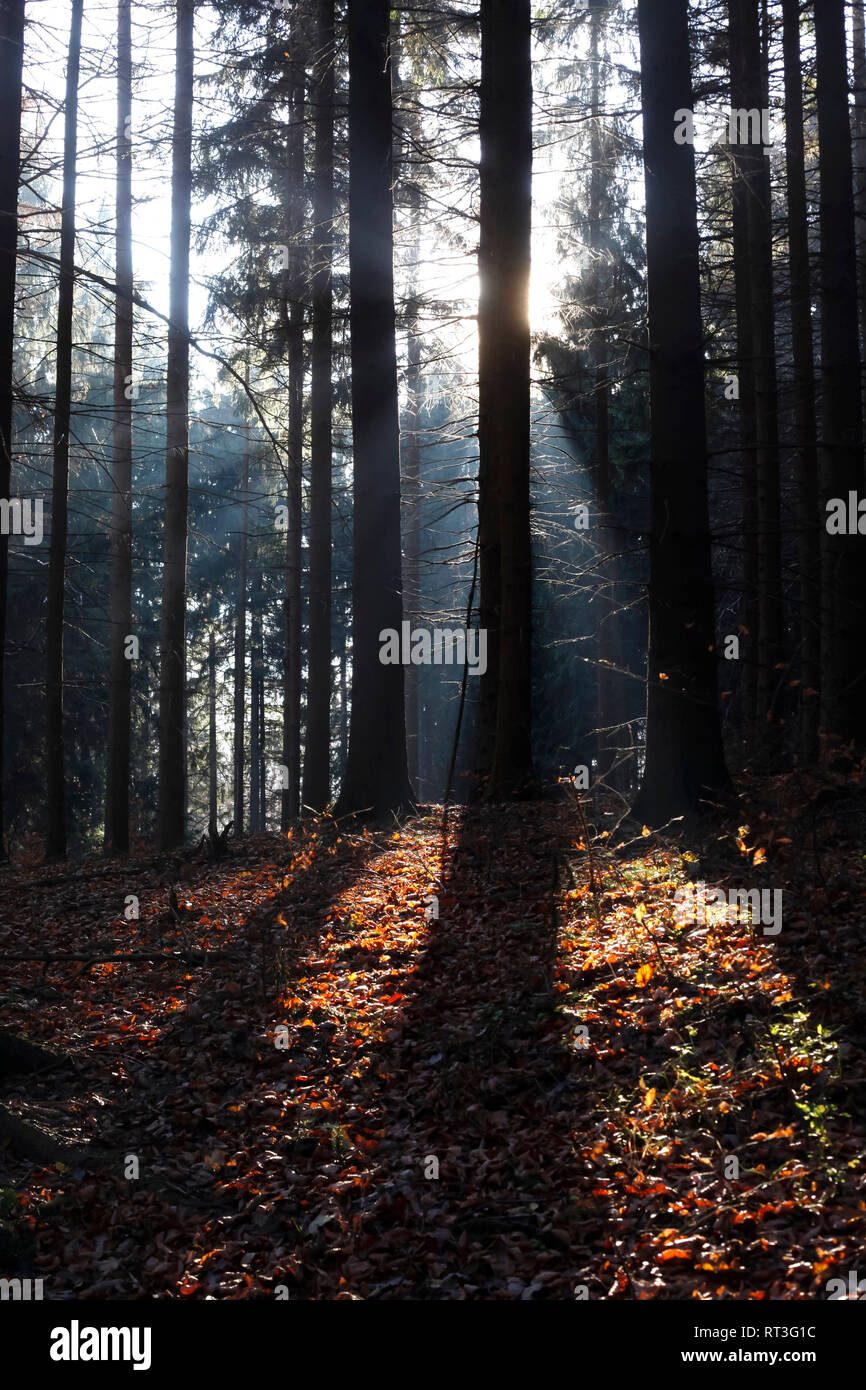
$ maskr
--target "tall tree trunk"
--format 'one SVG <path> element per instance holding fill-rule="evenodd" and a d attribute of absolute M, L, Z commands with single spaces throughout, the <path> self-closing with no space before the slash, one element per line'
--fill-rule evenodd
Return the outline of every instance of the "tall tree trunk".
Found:
<path fill-rule="evenodd" d="M 304 61 L 299 55 L 301 40 L 298 34 L 293 39 L 284 213 L 289 257 L 285 283 L 284 310 L 288 352 L 289 423 L 287 445 L 287 498 L 288 516 L 285 571 L 283 689 L 283 761 L 288 771 L 288 784 L 281 794 L 281 830 L 287 830 L 300 814 L 300 734 L 302 642 L 302 477 L 304 354 L 303 258 L 301 246 L 304 210 L 304 108 L 305 82 Z"/>
<path fill-rule="evenodd" d="M 420 582 L 421 458 L 420 433 L 421 407 L 421 341 L 418 330 L 418 315 L 417 286 L 413 285 L 410 292 L 413 297 L 410 303 L 407 338 L 406 403 L 403 431 L 401 437 L 402 471 L 402 488 L 404 500 L 404 615 L 413 627 L 421 608 Z M 407 761 L 412 784 L 416 786 L 419 773 L 419 703 L 420 669 L 410 665 L 406 670 L 405 700 L 406 706 Z M 411 192 L 413 222 L 417 232 L 418 222 L 419 192 L 414 188 Z M 416 256 L 420 254 L 420 239 L 415 237 Z"/>
<path fill-rule="evenodd" d="M 650 351 L 651 432 L 651 520 L 649 600 L 650 619 L 645 770 L 633 814 L 656 824 L 690 812 L 728 787 L 718 709 L 711 554 L 709 531 L 703 349 L 694 149 L 674 141 L 675 112 L 692 106 L 687 0 L 638 0 L 646 198 L 648 311 Z"/>
<path fill-rule="evenodd" d="M 598 774 L 610 788 L 623 789 L 626 778 L 626 767 L 617 765 L 618 750 L 614 741 L 620 735 L 623 715 L 622 679 L 617 670 L 622 664 L 617 613 L 617 536 L 611 525 L 610 398 L 606 313 L 602 298 L 601 270 L 609 237 L 603 231 L 603 221 L 610 221 L 609 201 L 602 207 L 608 162 L 601 116 L 600 43 L 604 12 L 595 8 L 590 15 L 590 174 L 588 236 L 592 264 L 586 307 L 592 323 L 589 360 L 593 381 L 596 485 L 600 517 L 598 536 L 600 591 L 596 600 L 599 608 L 597 686 L 597 744 Z"/>
<path fill-rule="evenodd" d="M 399 427 L 393 273 L 392 180 L 392 109 L 389 55 L 389 8 L 387 0 L 354 0 L 348 14 L 350 95 L 349 104 L 351 350 L 354 475 L 353 642 L 353 692 L 347 769 L 338 804 L 338 814 L 371 810 L 377 815 L 400 811 L 413 803 L 406 758 L 403 668 L 380 663 L 380 630 L 400 631 L 402 615 L 401 575 Z"/>
<path fill-rule="evenodd" d="M 260 694 L 262 686 L 263 664 L 262 637 L 262 572 L 256 568 L 252 583 L 250 656 L 251 664 L 250 704 L 250 831 L 255 834 L 263 829 L 261 806 L 263 793 L 262 763 L 263 755 L 260 721 Z"/>
<path fill-rule="evenodd" d="M 409 215 L 409 240 L 411 261 L 406 307 L 406 349 L 405 404 L 400 433 L 403 555 L 403 615 L 412 630 L 420 613 L 420 495 L 421 343 L 419 331 L 419 297 L 418 270 L 421 252 L 420 237 L 421 189 L 417 173 L 412 167 L 411 152 L 420 148 L 421 128 L 417 91 L 413 83 L 402 78 L 398 61 L 399 24 L 392 27 L 392 42 L 395 46 L 392 63 L 395 92 L 398 84 L 405 105 L 395 132 L 395 161 L 400 167 L 400 178 Z M 418 754 L 420 669 L 413 664 L 405 668 L 405 698 L 407 759 L 410 781 L 417 788 L 419 765 Z"/>
<path fill-rule="evenodd" d="M 799 746 L 803 759 L 814 762 L 818 753 L 818 691 L 821 683 L 820 652 L 821 553 L 816 434 L 815 373 L 811 307 L 812 303 L 805 159 L 803 95 L 799 27 L 799 0 L 782 0 L 785 101 L 787 209 L 793 372 L 793 404 L 796 453 L 799 590 L 800 697 Z"/>
<path fill-rule="evenodd" d="M 310 483 L 309 606 L 308 660 L 303 795 L 305 805 L 322 812 L 330 801 L 331 606 L 332 401 L 332 282 L 334 201 L 334 0 L 317 0 L 317 45 L 313 102 L 314 136 L 314 169 L 312 257 L 311 440 Z"/>
<path fill-rule="evenodd" d="M 217 766 L 217 719 L 216 696 L 216 655 L 215 620 L 212 618 L 209 624 L 208 659 L 208 700 L 209 722 L 208 755 L 208 827 L 212 842 L 216 840 L 218 831 L 217 820 L 217 793 L 218 789 Z"/>
<path fill-rule="evenodd" d="M 817 64 L 816 84 L 819 128 L 821 267 L 822 488 L 826 502 L 834 497 L 847 502 L 849 491 L 863 492 L 863 444 L 855 230 L 844 5 L 843 0 L 818 0 L 814 12 Z M 826 588 L 822 633 L 822 725 L 827 734 L 841 740 L 862 742 L 866 720 L 864 692 L 863 624 L 866 583 L 860 536 L 828 535 L 825 528 L 822 573 Z"/>
<path fill-rule="evenodd" d="M 748 496 L 757 510 L 746 520 L 757 527 L 757 633 L 751 632 L 752 643 L 757 638 L 756 703 L 756 731 L 761 742 L 757 751 L 765 765 L 775 766 L 781 752 L 780 663 L 784 661 L 781 556 L 778 409 L 773 296 L 771 194 L 769 158 L 752 138 L 758 133 L 749 127 L 743 132 L 745 139 L 732 144 L 739 196 L 743 200 L 745 215 L 745 245 L 737 246 L 739 270 L 748 287 L 748 301 L 745 305 L 738 294 L 738 308 L 748 313 L 751 361 L 740 366 L 750 375 L 754 409 L 755 454 L 744 457 L 744 470 L 754 474 L 754 496 Z M 729 0 L 731 71 L 731 106 L 736 110 L 765 110 L 770 105 L 760 33 L 758 0 Z"/>
<path fill-rule="evenodd" d="M 748 193 L 745 172 L 736 156 L 733 161 L 732 212 L 737 373 L 739 401 L 740 505 L 742 548 L 742 595 L 740 607 L 741 624 L 748 639 L 740 690 L 741 714 L 740 725 L 742 762 L 746 763 L 752 755 L 756 741 L 757 709 L 757 655 L 759 570 L 757 512 L 757 433 L 748 219 Z"/>
<path fill-rule="evenodd" d="M 349 720 L 347 666 L 347 646 L 344 638 L 341 654 L 340 674 L 340 762 L 341 778 L 345 776 L 348 756 L 348 734 Z"/>
<path fill-rule="evenodd" d="M 64 673 L 63 669 L 65 576 L 68 514 L 68 488 L 72 374 L 72 327 L 74 288 L 75 222 L 78 92 L 83 0 L 73 0 L 66 77 L 63 178 L 56 349 L 56 384 L 53 444 L 52 516 L 46 619 L 46 791 L 48 807 L 46 857 L 63 857 L 66 852 L 66 796 L 64 762 Z"/>
<path fill-rule="evenodd" d="M 244 829 L 245 714 L 246 688 L 246 635 L 249 480 L 250 458 L 250 425 L 246 421 L 244 429 L 244 455 L 242 469 L 242 498 L 240 528 L 237 539 L 238 555 L 238 587 L 234 637 L 233 726 L 233 815 L 235 836 L 242 836 Z M 249 386 L 249 369 L 247 365 L 246 378 Z"/>
<path fill-rule="evenodd" d="M 495 0 L 481 0 L 479 335 L 479 492 L 481 627 L 488 627 L 488 676 L 482 676 L 478 772 L 484 775 L 494 701 L 493 740 L 487 796 L 500 799 L 524 792 L 531 780 L 531 571 L 529 457 L 530 349 L 528 312 L 531 239 L 532 148 L 531 10 L 530 0 L 514 0 L 506 26 Z"/>
<path fill-rule="evenodd" d="M 866 353 L 866 7 L 863 0 L 852 0 L 853 26 L 853 173 L 856 223 L 855 228 L 858 269 L 858 299 L 861 351 L 861 361 Z M 864 379 L 861 410 L 866 420 L 866 379 Z"/>
<path fill-rule="evenodd" d="M 0 12 L 0 497 L 9 499 L 11 484 L 16 261 L 17 257 L 18 223 L 17 215 L 20 163 L 21 101 L 25 0 L 7 0 Z M 8 577 L 8 534 L 0 536 L 0 857 L 6 858 L 4 806 L 4 670 Z"/>
<path fill-rule="evenodd" d="M 185 777 L 184 726 L 186 658 L 185 625 L 188 488 L 189 322 L 189 275 L 194 36 L 194 0 L 177 0 L 175 94 L 172 157 L 170 312 L 166 390 L 166 485 L 163 582 L 160 645 L 159 793 L 159 840 L 163 850 L 180 845 L 184 839 Z"/>
<path fill-rule="evenodd" d="M 127 854 L 129 847 L 129 816 L 131 664 L 125 653 L 125 639 L 132 629 L 132 499 L 133 297 L 131 147 L 130 127 L 132 99 L 131 0 L 118 0 L 117 23 L 117 115 L 115 267 L 116 292 L 115 309 L 113 412 L 113 453 L 110 602 L 110 683 L 107 788 L 104 843 L 107 851 Z"/>

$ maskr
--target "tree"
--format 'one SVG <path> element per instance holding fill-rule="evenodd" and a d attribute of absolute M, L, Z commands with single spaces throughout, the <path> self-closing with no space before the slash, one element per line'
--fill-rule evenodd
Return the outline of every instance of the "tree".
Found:
<path fill-rule="evenodd" d="M 310 408 L 311 427 L 309 553 L 309 624 L 303 804 L 321 812 L 330 800 L 331 604 L 332 411 L 333 262 L 334 188 L 334 0 L 318 0 L 316 44 L 312 97 L 314 140 L 312 256 L 312 330 Z"/>
<path fill-rule="evenodd" d="M 233 815 L 235 836 L 242 836 L 244 826 L 244 796 L 246 685 L 246 641 L 248 530 L 250 453 L 250 423 L 244 422 L 244 449 L 241 484 L 241 511 L 239 532 L 236 539 L 238 570 L 234 641 L 233 726 Z M 247 366 L 245 383 L 249 386 L 249 370 Z"/>
<path fill-rule="evenodd" d="M 80 63 L 83 0 L 73 0 L 66 75 L 62 204 L 56 346 L 56 377 L 53 445 L 52 510 L 46 624 L 46 791 L 48 811 L 46 857 L 66 856 L 66 793 L 64 763 L 64 603 L 67 533 L 72 374 L 72 325 L 75 267 L 75 213 L 77 153 L 78 82 Z"/>
<path fill-rule="evenodd" d="M 757 566 L 749 566 L 745 581 L 757 584 L 756 599 L 748 601 L 757 619 L 757 651 L 754 725 L 747 711 L 747 726 L 760 730 L 768 763 L 773 766 L 780 755 L 779 665 L 783 659 L 779 451 L 772 262 L 772 216 L 769 160 L 748 121 L 731 133 L 740 224 L 735 230 L 735 267 L 738 319 L 748 317 L 740 339 L 749 355 L 738 362 L 739 376 L 746 390 L 741 399 L 749 402 L 749 424 L 755 433 L 743 453 L 744 495 L 744 530 L 750 537 L 746 554 L 753 556 L 753 537 L 756 533 Z M 763 61 L 757 0 L 728 0 L 732 107 L 733 111 L 761 111 L 770 108 Z"/>
<path fill-rule="evenodd" d="M 820 202 L 820 285 L 822 413 L 820 440 L 825 501 L 848 498 L 849 492 L 861 490 L 864 476 L 860 346 L 857 307 L 857 271 L 844 0 L 821 0 L 815 5 L 816 77 L 819 135 Z M 866 703 L 864 699 L 862 638 L 866 579 L 860 537 L 825 533 L 822 572 L 825 588 L 822 634 L 822 728 L 831 737 L 862 742 L 866 725 Z"/>
<path fill-rule="evenodd" d="M 304 223 L 304 136 L 305 74 L 302 35 L 298 31 L 292 35 L 292 58 L 290 63 L 289 108 L 284 195 L 284 213 L 288 259 L 281 304 L 288 356 L 287 522 L 285 564 L 283 688 L 283 761 L 289 774 L 281 799 L 281 828 L 286 831 L 301 811 L 300 747 L 302 636 L 302 463 L 303 439 L 304 327 L 302 230 Z"/>
<path fill-rule="evenodd" d="M 820 604 L 821 600 L 818 474 L 816 439 L 815 371 L 812 331 L 812 296 L 805 161 L 803 88 L 799 28 L 799 0 L 782 0 L 785 104 L 787 212 L 796 457 L 799 586 L 799 621 L 801 694 L 799 740 L 802 756 L 812 762 L 818 754 L 818 691 L 820 687 Z"/>
<path fill-rule="evenodd" d="M 131 667 L 124 647 L 132 625 L 132 488 L 133 306 L 131 141 L 132 72 L 130 0 L 119 0 L 117 16 L 117 114 L 115 275 L 116 280 L 113 403 L 113 452 L 110 603 L 110 680 L 105 849 L 123 854 L 129 849 L 129 814 Z"/>
<path fill-rule="evenodd" d="M 531 779 L 531 564 L 529 466 L 530 347 L 528 302 L 530 265 L 532 163 L 531 4 L 526 0 L 511 5 L 506 25 L 494 0 L 481 0 L 480 211 L 478 336 L 479 344 L 479 482 L 480 626 L 488 630 L 488 669 L 482 680 L 477 773 L 488 776 L 487 796 L 503 799 L 526 789 Z"/>
<path fill-rule="evenodd" d="M 189 329 L 189 271 L 194 44 L 194 0 L 177 0 L 175 90 L 172 153 L 171 263 L 166 398 L 166 482 L 160 660 L 159 765 L 159 841 L 164 850 L 181 844 L 184 838 L 185 780 L 184 724 L 186 665 L 185 620 L 188 492 Z"/>
<path fill-rule="evenodd" d="M 352 379 L 352 424 L 354 475 L 353 636 L 352 707 L 347 765 L 336 814 L 369 811 L 379 815 L 402 811 L 414 802 L 407 769 L 402 667 L 379 662 L 380 630 L 399 630 L 402 616 L 401 574 L 399 426 L 394 307 L 392 201 L 392 107 L 389 56 L 389 5 L 382 0 L 354 0 L 348 15 L 349 56 L 350 320 Z"/>
<path fill-rule="evenodd" d="M 694 149 L 675 140 L 675 112 L 692 108 L 687 0 L 638 0 L 646 203 L 648 319 L 650 354 L 651 448 L 651 505 L 648 680 L 645 772 L 632 814 L 655 824 L 696 811 L 700 804 L 728 790 L 719 718 L 715 661 L 714 607 L 708 508 L 703 349 Z"/>
<path fill-rule="evenodd" d="M 15 291 L 18 235 L 18 202 L 21 124 L 21 99 L 25 0 L 7 0 L 0 10 L 0 497 L 9 498 L 11 485 L 12 427 L 15 318 Z M 8 569 L 8 534 L 0 534 L 0 855 L 5 855 L 5 802 L 3 784 L 4 763 L 3 748 L 5 730 L 4 707 L 4 662 L 5 658 Z"/>

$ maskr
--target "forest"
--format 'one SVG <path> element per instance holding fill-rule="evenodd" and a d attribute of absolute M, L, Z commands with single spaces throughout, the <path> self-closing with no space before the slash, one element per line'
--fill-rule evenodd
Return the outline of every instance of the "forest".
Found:
<path fill-rule="evenodd" d="M 817 1303 L 866 1299 L 866 828 L 866 0 L 86 0 L 0 0 L 0 1303 L 145 1301 L 174 1308 L 213 1301 L 568 1301 L 684 1307 L 665 1367 L 713 1327 L 814 1324 Z M 51 1361 L 113 1357 L 78 1321 L 52 1344 Z M 762 1334 L 728 1359 L 815 1360 L 815 1343 L 779 1346 Z"/>

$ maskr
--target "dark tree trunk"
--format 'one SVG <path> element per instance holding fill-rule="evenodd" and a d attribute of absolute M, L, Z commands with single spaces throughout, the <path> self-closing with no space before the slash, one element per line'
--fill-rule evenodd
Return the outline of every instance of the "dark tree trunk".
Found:
<path fill-rule="evenodd" d="M 410 271 L 405 313 L 406 343 L 405 407 L 401 421 L 400 435 L 403 567 L 403 619 L 413 628 L 420 613 L 419 563 L 420 549 L 420 485 L 421 343 L 419 332 L 418 264 L 421 252 L 420 243 L 421 188 L 411 156 L 420 146 L 421 130 L 418 94 L 414 84 L 403 79 L 399 23 L 392 23 L 392 84 L 395 96 L 402 100 L 403 107 L 395 124 L 394 157 L 398 173 L 396 181 L 409 212 Z M 411 784 L 416 788 L 419 773 L 418 744 L 419 731 L 418 718 L 420 672 L 418 666 L 410 665 L 405 670 L 405 700 L 407 761 Z"/>
<path fill-rule="evenodd" d="M 46 789 L 48 807 L 46 847 L 47 858 L 62 857 L 66 852 L 66 797 L 64 763 L 64 674 L 63 670 L 65 577 L 68 515 L 68 489 L 72 374 L 72 327 L 74 288 L 75 222 L 78 92 L 83 0 L 73 0 L 66 77 L 63 179 L 57 324 L 56 385 L 53 446 L 52 517 L 46 619 Z"/>
<path fill-rule="evenodd" d="M 389 52 L 389 7 L 385 0 L 355 0 L 349 10 L 350 309 L 354 475 L 353 648 L 353 692 L 347 769 L 338 804 L 338 814 L 370 810 L 377 815 L 399 812 L 413 803 L 406 758 L 403 670 L 400 665 L 383 665 L 379 659 L 381 629 L 400 631 L 402 616 L 400 525 L 399 427 L 393 279 L 392 176 L 392 109 Z"/>
<path fill-rule="evenodd" d="M 858 299 L 861 351 L 861 361 L 866 350 L 866 8 L 863 0 L 853 0 L 852 8 L 853 20 L 853 93 L 854 97 L 853 120 L 853 172 L 856 222 L 855 227 L 858 270 Z M 866 420 L 866 379 L 864 379 L 862 413 Z"/>
<path fill-rule="evenodd" d="M 750 629 L 749 646 L 757 651 L 755 729 L 761 744 L 755 750 L 764 765 L 776 766 L 781 750 L 781 691 L 784 685 L 779 667 L 784 660 L 781 558 L 778 407 L 774 320 L 772 255 L 772 216 L 769 159 L 760 144 L 748 140 L 755 132 L 746 130 L 746 141 L 732 145 L 738 186 L 737 195 L 744 201 L 745 245 L 737 245 L 738 270 L 748 287 L 747 305 L 738 292 L 738 309 L 748 312 L 751 360 L 740 364 L 740 371 L 749 374 L 754 407 L 754 453 L 743 456 L 744 473 L 754 476 L 754 496 L 750 485 L 748 503 L 755 505 L 755 512 L 745 519 L 751 527 L 757 526 L 757 633 Z M 729 0 L 731 71 L 731 106 L 738 110 L 768 110 L 769 100 L 763 57 L 757 0 Z"/>
<path fill-rule="evenodd" d="M 690 67 L 687 0 L 638 0 L 646 196 L 647 262 L 651 408 L 651 531 L 650 542 L 648 694 L 644 780 L 634 808 L 634 815 L 656 825 L 693 811 L 728 788 L 718 709 L 711 554 L 709 533 L 703 349 L 694 149 L 673 139 L 676 110 L 693 107 Z"/>
<path fill-rule="evenodd" d="M 289 261 L 285 279 L 284 312 L 288 352 L 289 423 L 287 445 L 287 501 L 288 517 L 285 564 L 282 758 L 288 772 L 288 785 L 282 790 L 280 824 L 284 832 L 300 816 L 300 742 L 302 641 L 302 475 L 304 358 L 303 260 L 302 239 L 304 212 L 304 112 L 305 78 L 303 59 L 299 57 L 300 36 L 294 36 L 293 43 L 284 209 Z"/>
<path fill-rule="evenodd" d="M 495 0 L 481 0 L 479 330 L 479 494 L 481 626 L 488 628 L 488 673 L 482 677 L 477 774 L 489 773 L 486 795 L 499 799 L 523 793 L 531 784 L 531 642 L 532 634 L 529 453 L 530 354 L 528 305 L 530 266 L 532 165 L 531 4 L 526 0 L 511 4 L 507 26 Z"/>
<path fill-rule="evenodd" d="M 242 498 L 240 528 L 237 539 L 238 559 L 238 591 L 234 637 L 233 746 L 233 815 L 235 836 L 242 836 L 244 828 L 245 715 L 246 687 L 246 637 L 247 591 L 248 523 L 250 451 L 250 434 L 248 422 L 244 431 L 244 454 L 242 478 Z M 247 368 L 247 386 L 250 373 Z"/>
<path fill-rule="evenodd" d="M 803 758 L 813 762 L 818 754 L 818 691 L 820 687 L 820 576 L 821 554 L 816 435 L 815 372 L 811 306 L 812 302 L 805 161 L 803 95 L 799 29 L 799 0 L 782 0 L 785 101 L 787 208 L 793 371 L 793 402 L 796 457 L 799 588 L 800 697 L 799 746 Z"/>
<path fill-rule="evenodd" d="M 208 756 L 208 826 L 212 844 L 215 844 L 218 832 L 217 819 L 217 791 L 218 787 L 217 768 L 217 718 L 216 695 L 216 647 L 214 619 L 209 625 L 208 660 L 208 701 L 209 723 Z"/>
<path fill-rule="evenodd" d="M 18 225 L 17 213 L 20 161 L 21 98 L 25 0 L 7 0 L 0 12 L 0 497 L 10 498 L 11 478 L 15 306 L 15 295 Z M 8 574 L 8 535 L 0 535 L 0 858 L 6 855 L 3 787 L 4 703 L 4 667 Z"/>
<path fill-rule="evenodd" d="M 170 312 L 166 390 L 166 482 L 164 556 L 160 650 L 159 777 L 159 838 L 161 849 L 174 848 L 183 842 L 185 825 L 185 764 L 184 729 L 186 648 L 185 631 L 188 483 L 189 315 L 189 274 L 194 35 L 194 0 L 177 0 L 175 96 L 172 157 Z"/>
<path fill-rule="evenodd" d="M 849 491 L 863 492 L 863 445 L 855 231 L 844 0 L 819 0 L 815 7 L 821 215 L 821 339 L 822 418 L 821 422 L 822 488 L 825 502 L 833 498 L 848 499 Z M 822 631 L 822 728 L 833 738 L 862 742 L 866 720 L 863 645 L 864 598 L 866 583 L 860 536 L 828 535 L 825 527 L 822 574 L 826 587 Z"/>
<path fill-rule="evenodd" d="M 592 267 L 588 285 L 587 309 L 592 325 L 589 359 L 593 382 L 596 485 L 599 509 L 598 549 L 600 586 L 598 595 L 597 738 L 598 775 L 610 789 L 622 790 L 626 782 L 626 767 L 619 763 L 617 742 L 621 735 L 624 715 L 622 676 L 617 673 L 622 664 L 617 586 L 618 571 L 617 538 L 611 519 L 610 392 L 608 372 L 607 313 L 603 298 L 601 270 L 609 237 L 602 228 L 610 225 L 610 201 L 604 197 L 606 179 L 611 175 L 606 141 L 600 117 L 601 80 L 600 43 L 604 12 L 597 8 L 591 12 L 590 47 L 591 86 L 590 97 L 590 179 L 588 230 Z"/>
<path fill-rule="evenodd" d="M 340 762 L 341 779 L 345 774 L 348 755 L 348 730 L 349 720 L 348 697 L 347 662 L 347 647 L 344 639 L 341 655 L 340 674 Z"/>
<path fill-rule="evenodd" d="M 321 812 L 330 801 L 331 606 L 332 411 L 332 286 L 334 187 L 334 0 L 318 0 L 316 61 L 313 92 L 314 139 L 315 143 L 312 248 L 311 450 L 310 479 L 309 622 L 303 804 Z"/>
<path fill-rule="evenodd" d="M 401 444 L 404 509 L 404 615 L 413 627 L 421 610 L 420 579 L 420 517 L 421 485 L 420 474 L 421 452 L 420 441 L 421 341 L 418 331 L 418 302 L 414 298 L 410 304 L 407 337 L 406 404 Z M 411 665 L 406 671 L 406 733 L 408 769 L 413 785 L 417 785 L 419 770 L 419 702 L 420 668 Z M 412 217 L 417 230 L 418 190 L 412 189 Z M 416 253 L 420 254 L 420 241 L 415 237 Z"/>
<path fill-rule="evenodd" d="M 262 766 L 264 752 L 261 734 L 260 711 L 263 671 L 262 630 L 262 574 L 257 569 L 252 582 L 250 655 L 251 659 L 250 712 L 250 831 L 255 834 L 263 829 L 262 802 L 264 791 Z"/>
<path fill-rule="evenodd" d="M 132 208 L 130 123 L 132 101 L 131 0 L 119 0 L 117 16 L 117 113 L 115 275 L 116 279 L 113 408 L 113 453 L 110 603 L 110 683 L 105 850 L 125 854 L 129 848 L 129 816 L 131 664 L 125 653 L 125 640 L 132 630 L 132 535 L 133 319 Z"/>

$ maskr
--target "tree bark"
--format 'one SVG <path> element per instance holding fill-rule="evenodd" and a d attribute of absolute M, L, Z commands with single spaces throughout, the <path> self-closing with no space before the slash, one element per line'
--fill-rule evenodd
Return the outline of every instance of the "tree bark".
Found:
<path fill-rule="evenodd" d="M 0 12 L 0 497 L 10 498 L 11 480 L 15 309 L 15 294 L 18 228 L 17 214 L 20 164 L 21 99 L 25 0 L 7 0 Z M 6 858 L 4 806 L 4 670 L 8 577 L 8 534 L 0 536 L 0 857 Z"/>
<path fill-rule="evenodd" d="M 286 831 L 300 814 L 301 791 L 300 760 L 301 673 L 302 659 L 302 483 L 304 348 L 303 263 L 302 238 L 304 211 L 304 118 L 305 76 L 300 35 L 293 35 L 284 212 L 289 259 L 285 282 L 284 308 L 288 353 L 289 425 L 287 443 L 287 499 L 288 517 L 285 566 L 283 685 L 283 762 L 288 771 L 288 784 L 281 793 L 281 829 Z"/>
<path fill-rule="evenodd" d="M 799 0 L 782 0 L 785 101 L 787 209 L 793 372 L 793 398 L 798 531 L 800 683 L 799 750 L 807 763 L 818 758 L 818 692 L 821 682 L 820 651 L 821 611 L 819 504 L 817 458 L 814 349 L 812 331 L 812 301 L 805 158 L 803 94 L 799 26 Z"/>
<path fill-rule="evenodd" d="M 332 320 L 333 300 L 332 277 L 334 219 L 334 0 L 317 0 L 317 48 L 313 90 L 314 170 L 312 253 L 311 444 L 310 479 L 309 606 L 308 663 L 303 793 L 304 805 L 323 812 L 330 800 L 331 610 L 332 407 Z"/>
<path fill-rule="evenodd" d="M 216 650 L 214 621 L 212 617 L 209 626 L 208 653 L 208 699 L 209 727 L 208 750 L 208 827 L 212 845 L 215 845 L 218 832 L 217 817 L 218 782 L 217 769 L 217 721 L 216 698 Z"/>
<path fill-rule="evenodd" d="M 822 386 L 821 455 L 823 500 L 847 499 L 850 491 L 863 492 L 863 443 L 855 229 L 844 0 L 819 0 L 814 11 L 817 62 L 816 79 L 819 132 L 821 267 L 821 376 Z M 828 535 L 825 526 L 822 574 L 826 590 L 822 628 L 822 727 L 831 738 L 862 743 L 866 721 L 863 680 L 864 668 L 862 640 L 866 581 L 860 536 Z"/>
<path fill-rule="evenodd" d="M 728 789 L 718 708 L 711 553 L 709 530 L 703 345 L 694 149 L 674 141 L 675 111 L 693 107 L 687 0 L 638 0 L 645 166 L 651 415 L 651 506 L 648 686 L 645 770 L 633 814 L 655 825 L 692 812 Z"/>
<path fill-rule="evenodd" d="M 194 0 L 177 0 L 175 94 L 172 157 L 170 312 L 166 390 L 166 486 L 163 582 L 160 645 L 159 777 L 159 841 L 163 850 L 183 843 L 185 827 L 185 773 L 184 724 L 186 672 L 185 620 L 188 492 L 189 321 L 189 273 L 194 40 Z"/>
<path fill-rule="evenodd" d="M 394 305 L 392 201 L 392 109 L 389 52 L 389 7 L 386 0 L 355 0 L 349 9 L 350 308 L 354 476 L 353 641 L 353 693 L 347 766 L 336 814 L 370 811 L 379 816 L 402 811 L 413 804 L 406 757 L 403 668 L 398 665 L 383 665 L 379 659 L 381 629 L 399 632 L 402 615 L 401 572 L 399 426 Z"/>
<path fill-rule="evenodd" d="M 262 573 L 256 569 L 252 585 L 251 610 L 251 639 L 250 760 L 250 831 L 255 834 L 263 829 L 262 800 L 264 794 L 263 761 L 263 742 L 261 738 L 260 713 L 260 699 L 263 671 L 261 598 L 262 594 Z"/>
<path fill-rule="evenodd" d="M 250 425 L 246 421 L 244 429 L 244 455 L 242 469 L 242 496 L 240 530 L 237 538 L 238 556 L 238 584 L 234 639 L 233 725 L 233 815 L 235 836 L 242 836 L 244 829 L 244 809 L 246 661 L 247 573 L 250 448 Z M 247 366 L 247 386 L 249 379 L 249 371 Z"/>
<path fill-rule="evenodd" d="M 131 147 L 130 129 L 132 98 L 131 0 L 118 0 L 117 23 L 117 115 L 115 273 L 116 284 L 114 353 L 112 514 L 110 540 L 110 683 L 106 811 L 104 841 L 106 852 L 128 853 L 129 844 L 130 721 L 131 715 L 131 661 L 125 656 L 125 640 L 132 628 L 132 545 L 133 333 L 133 298 Z"/>
<path fill-rule="evenodd" d="M 493 734 L 487 797 L 500 800 L 525 792 L 531 784 L 531 653 L 532 631 L 529 456 L 530 351 L 529 298 L 531 235 L 532 147 L 531 6 L 528 0 L 512 4 L 506 26 L 495 0 L 481 0 L 479 330 L 479 494 L 481 627 L 487 627 L 488 673 L 482 677 L 478 773 L 485 774 L 492 726 Z"/>
<path fill-rule="evenodd" d="M 749 137 L 756 133 L 749 127 L 744 142 L 732 145 L 738 196 L 743 202 L 745 238 L 736 247 L 737 271 L 747 287 L 745 296 L 738 293 L 738 313 L 745 312 L 749 319 L 748 340 L 752 360 L 740 363 L 740 372 L 750 377 L 749 389 L 754 409 L 754 452 L 743 454 L 743 473 L 755 477 L 746 484 L 746 504 L 756 508 L 743 522 L 757 531 L 757 614 L 757 632 L 750 630 L 750 647 L 756 650 L 754 731 L 761 742 L 748 752 L 758 755 L 764 767 L 776 768 L 781 751 L 781 681 L 779 667 L 784 660 L 781 558 L 779 439 L 773 291 L 771 197 L 769 158 Z M 764 69 L 757 0 L 728 0 L 732 109 L 761 111 L 769 108 L 768 79 Z"/>
<path fill-rule="evenodd" d="M 72 326 L 74 291 L 75 221 L 78 96 L 83 0 L 73 0 L 66 75 L 63 177 L 61 225 L 54 426 L 51 533 L 46 621 L 46 791 L 48 807 L 46 857 L 64 857 L 66 853 L 66 799 L 64 757 L 64 673 L 63 668 L 65 576 L 68 522 L 68 495 L 72 373 Z"/>

